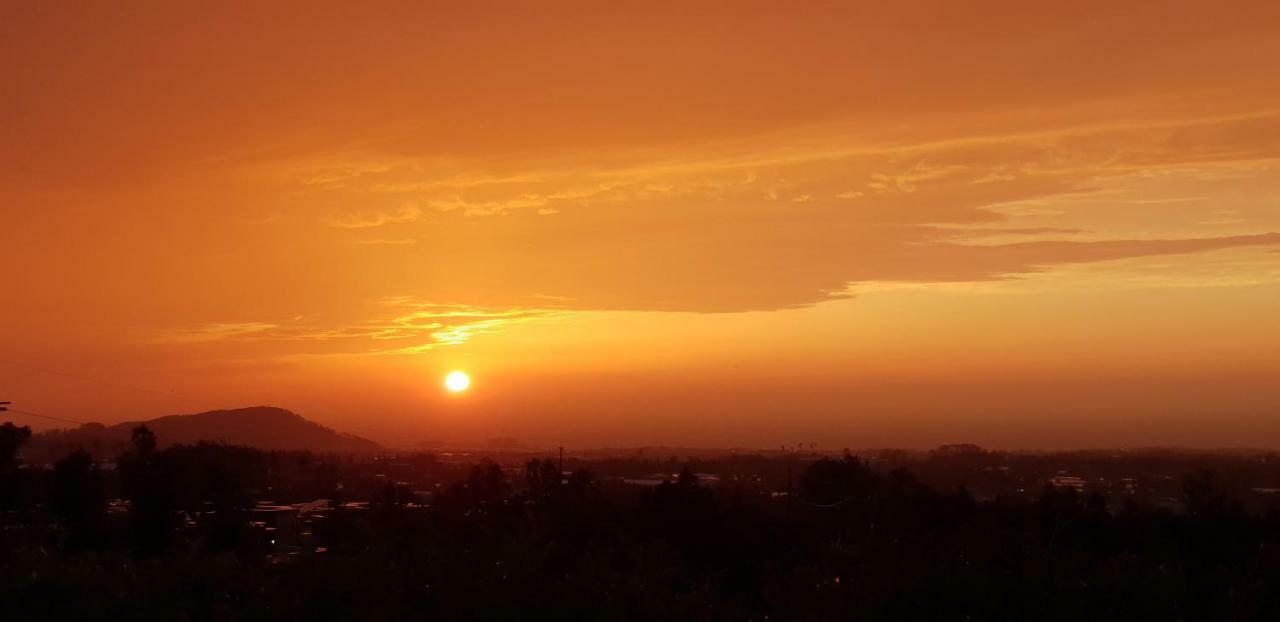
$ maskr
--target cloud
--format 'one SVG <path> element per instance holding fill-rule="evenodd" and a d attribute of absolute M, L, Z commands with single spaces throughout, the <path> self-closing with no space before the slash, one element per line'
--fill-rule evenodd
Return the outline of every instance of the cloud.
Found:
<path fill-rule="evenodd" d="M 964 269 L 951 273 L 943 270 L 937 274 L 937 281 L 997 279 L 1010 275 L 1042 271 L 1046 266 L 1087 263 L 1123 259 L 1204 252 L 1224 249 L 1263 246 L 1280 246 L 1280 232 L 1251 235 L 1178 239 L 1122 240 L 1086 242 L 1064 241 L 1046 241 L 993 245 L 959 245 L 941 246 L 939 252 L 947 256 L 964 257 Z"/>
<path fill-rule="evenodd" d="M 546 204 L 547 200 L 535 195 L 529 195 L 497 201 L 469 201 L 455 195 L 444 199 L 435 199 L 428 201 L 428 206 L 440 212 L 458 211 L 464 215 L 469 217 L 498 215 L 505 214 L 513 210 L 532 208 L 540 208 Z"/>
<path fill-rule="evenodd" d="M 374 228 L 390 224 L 400 224 L 416 222 L 423 218 L 423 210 L 414 203 L 407 203 L 390 212 L 382 211 L 370 213 L 342 213 L 330 215 L 325 221 L 331 227 L 354 229 Z"/>
<path fill-rule="evenodd" d="M 440 347 L 461 345 L 481 335 L 500 333 L 514 325 L 552 317 L 565 311 L 549 308 L 480 308 L 463 305 L 423 302 L 409 296 L 387 298 L 377 305 L 391 312 L 375 319 L 350 323 L 325 323 L 299 315 L 280 322 L 235 322 L 213 323 L 151 331 L 151 340 L 158 343 L 225 343 L 272 342 L 274 349 L 288 357 L 302 356 L 316 349 L 309 344 L 323 344 L 319 351 L 326 357 L 341 354 L 357 356 L 418 353 Z"/>
<path fill-rule="evenodd" d="M 386 258 L 397 263 L 369 269 L 407 275 L 403 285 L 423 297 L 484 307 L 537 306 L 531 291 L 555 292 L 567 299 L 567 308 L 720 312 L 792 308 L 847 295 L 850 285 L 862 282 L 958 282 L 1043 273 L 1051 266 L 1279 244 L 1280 219 L 1261 197 L 1280 191 L 1280 147 L 1270 138 L 1280 132 L 1280 113 L 1257 113 L 1082 124 L 998 133 L 969 133 L 942 129 L 929 139 L 912 142 L 863 142 L 835 130 L 684 147 L 661 154 L 607 154 L 591 161 L 549 158 L 522 171 L 510 162 L 500 177 L 511 181 L 417 195 L 413 200 L 435 211 L 432 222 L 401 223 L 431 241 Z M 430 165 L 398 162 L 365 175 L 364 186 L 347 188 L 338 200 L 376 205 L 387 197 L 384 187 L 409 184 Z M 398 214 L 390 205 L 359 224 L 410 221 L 420 213 Z M 1224 221 L 1226 209 L 1235 228 L 1205 237 L 1203 223 Z M 467 162 L 453 161 L 444 179 L 466 178 Z"/>
<path fill-rule="evenodd" d="M 350 244 L 369 246 L 400 246 L 417 244 L 418 240 L 411 238 L 402 238 L 400 239 L 364 239 L 350 240 Z"/>
<path fill-rule="evenodd" d="M 227 322 L 225 323 L 212 323 L 150 331 L 150 340 L 155 342 L 168 343 L 193 343 L 217 341 L 230 339 L 253 338 L 269 335 L 272 330 L 279 328 L 277 324 L 261 322 Z"/>

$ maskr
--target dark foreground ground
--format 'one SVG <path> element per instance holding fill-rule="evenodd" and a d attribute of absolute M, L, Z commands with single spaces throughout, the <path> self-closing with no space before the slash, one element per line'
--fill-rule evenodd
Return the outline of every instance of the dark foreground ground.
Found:
<path fill-rule="evenodd" d="M 1018 473 L 983 453 L 966 452 L 947 476 L 947 454 L 918 464 L 920 473 L 940 472 L 927 484 L 903 466 L 854 458 L 726 457 L 720 463 L 640 460 L 571 461 L 562 475 L 559 462 L 535 459 L 519 465 L 449 463 L 428 454 L 376 459 L 258 451 L 220 445 L 179 446 L 159 451 L 147 433 L 138 434 L 131 451 L 107 464 L 76 452 L 47 469 L 21 464 L 11 450 L 0 467 L 0 620 L 1268 620 L 1280 620 L 1280 512 L 1242 499 L 1266 487 L 1241 487 L 1240 462 L 1187 470 L 1158 495 L 1107 496 L 1091 490 L 1090 479 L 1058 474 L 1057 487 Z M 983 492 L 938 481 L 970 469 Z M 1128 491 L 1151 478 L 1116 475 Z M 1009 490 L 991 489 L 991 477 L 1008 479 Z"/>

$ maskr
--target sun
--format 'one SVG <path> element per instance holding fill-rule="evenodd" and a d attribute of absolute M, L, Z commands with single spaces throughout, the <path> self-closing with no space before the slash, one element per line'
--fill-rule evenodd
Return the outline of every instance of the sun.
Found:
<path fill-rule="evenodd" d="M 469 376 L 466 372 L 459 370 L 449 372 L 445 377 L 444 382 L 445 387 L 449 392 L 459 393 L 467 390 L 471 384 L 471 380 Z"/>

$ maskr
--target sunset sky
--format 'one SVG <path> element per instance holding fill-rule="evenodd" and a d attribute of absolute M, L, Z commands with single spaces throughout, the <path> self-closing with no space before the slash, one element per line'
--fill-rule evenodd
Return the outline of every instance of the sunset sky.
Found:
<path fill-rule="evenodd" d="M 534 446 L 907 447 L 963 442 L 1006 448 L 1135 446 L 1280 447 L 1280 2 L 619 2 L 281 3 L 7 2 L 0 10 L 0 285 L 0 399 L 34 412 L 81 421 L 112 422 L 229 407 L 275 404 L 332 427 L 398 446 L 513 437 Z M 455 368 L 471 374 L 469 391 L 446 393 L 441 379 Z M 55 422 L 13 418 L 40 430 Z"/>

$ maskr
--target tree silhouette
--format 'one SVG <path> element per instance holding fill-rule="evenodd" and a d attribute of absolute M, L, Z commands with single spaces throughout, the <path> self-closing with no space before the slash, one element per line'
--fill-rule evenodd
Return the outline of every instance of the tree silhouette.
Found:
<path fill-rule="evenodd" d="M 149 456 L 155 453 L 157 446 L 157 439 L 154 433 L 145 425 L 141 425 L 134 428 L 131 435 L 131 442 L 135 453 L 141 456 Z"/>
<path fill-rule="evenodd" d="M 154 434 L 143 424 L 132 431 L 132 449 L 121 456 L 120 467 L 122 490 L 129 501 L 130 537 L 136 554 L 143 557 L 156 555 L 165 551 L 169 545 L 173 531 L 178 525 L 174 476 L 174 470 L 162 454 L 156 451 L 157 440 Z"/>
<path fill-rule="evenodd" d="M 473 467 L 467 476 L 466 485 L 473 503 L 492 503 L 499 502 L 505 499 L 510 488 L 499 465 L 491 461 L 487 461 L 484 463 Z"/>
<path fill-rule="evenodd" d="M 846 453 L 840 461 L 825 458 L 811 463 L 802 476 L 800 483 L 800 496 L 812 504 L 822 506 L 834 506 L 865 499 L 872 493 L 878 482 L 878 477 L 858 458 Z"/>
<path fill-rule="evenodd" d="M 550 459 L 541 460 L 537 458 L 532 458 L 525 464 L 525 475 L 526 485 L 531 496 L 538 496 L 550 492 L 561 485 L 562 475 L 555 463 Z"/>
<path fill-rule="evenodd" d="M 51 508 L 63 521 L 67 532 L 67 547 L 73 550 L 91 548 L 101 543 L 102 528 L 105 517 L 105 500 L 102 477 L 89 454 L 82 450 L 77 449 L 55 464 L 52 475 Z"/>
<path fill-rule="evenodd" d="M 20 474 L 17 467 L 21 464 L 16 455 L 19 449 L 31 436 L 31 429 L 26 426 L 18 427 L 10 422 L 5 422 L 0 428 L 0 522 L 7 514 L 6 510 L 17 510 L 23 503 L 23 498 Z"/>
<path fill-rule="evenodd" d="M 17 427 L 11 422 L 5 422 L 0 428 L 0 469 L 16 467 L 19 463 L 17 453 L 22 444 L 26 442 L 31 436 L 31 430 L 28 426 Z"/>

